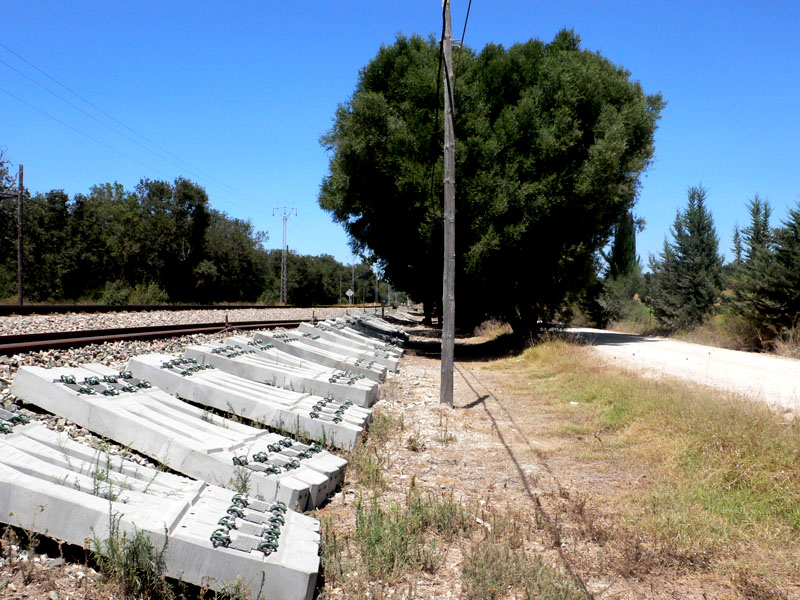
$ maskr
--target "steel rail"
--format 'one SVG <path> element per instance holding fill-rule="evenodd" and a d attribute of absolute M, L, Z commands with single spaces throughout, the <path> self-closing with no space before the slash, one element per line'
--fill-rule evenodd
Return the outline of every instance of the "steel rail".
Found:
<path fill-rule="evenodd" d="M 182 324 L 89 330 L 79 330 L 0 336 L 0 355 L 5 355 L 50 349 L 76 347 L 99 343 L 127 340 L 141 340 L 172 337 L 205 333 L 216 333 L 233 330 L 266 329 L 281 327 L 290 328 L 298 326 L 304 320 L 280 320 L 276 321 L 260 321 L 222 322 L 191 324 Z"/>

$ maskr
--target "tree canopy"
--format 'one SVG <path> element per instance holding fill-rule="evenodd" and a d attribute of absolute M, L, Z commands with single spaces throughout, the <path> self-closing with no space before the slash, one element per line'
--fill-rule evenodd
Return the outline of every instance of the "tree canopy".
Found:
<path fill-rule="evenodd" d="M 663 103 L 660 95 L 646 95 L 627 71 L 597 54 L 581 49 L 578 35 L 563 30 L 549 44 L 533 40 L 506 48 L 490 43 L 479 54 L 463 47 L 457 59 L 455 94 L 456 182 L 457 319 L 462 326 L 492 315 L 508 319 L 515 328 L 532 329 L 540 318 L 550 317 L 572 294 L 580 293 L 594 277 L 596 252 L 608 242 L 613 226 L 634 205 L 640 175 L 652 158 L 654 133 Z M 374 59 L 362 69 L 353 97 L 338 107 L 333 127 L 321 140 L 330 153 L 330 169 L 321 186 L 319 204 L 345 226 L 355 249 L 375 256 L 390 280 L 430 306 L 440 303 L 442 250 L 441 114 L 437 94 L 438 46 L 433 39 L 399 36 L 393 45 L 382 47 Z"/>

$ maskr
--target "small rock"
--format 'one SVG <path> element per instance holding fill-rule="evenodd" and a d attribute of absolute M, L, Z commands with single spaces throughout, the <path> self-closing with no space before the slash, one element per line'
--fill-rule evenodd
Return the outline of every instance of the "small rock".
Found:
<path fill-rule="evenodd" d="M 59 600 L 59 596 L 57 592 L 55 590 L 51 590 L 48 594 L 48 599 L 51 600 Z"/>
<path fill-rule="evenodd" d="M 52 568 L 60 567 L 61 566 L 65 563 L 64 559 L 60 557 L 56 557 L 56 558 L 50 560 L 49 565 Z"/>

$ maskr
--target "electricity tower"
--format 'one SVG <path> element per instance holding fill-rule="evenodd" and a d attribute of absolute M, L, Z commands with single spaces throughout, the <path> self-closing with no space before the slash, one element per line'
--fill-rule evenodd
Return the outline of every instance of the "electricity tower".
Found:
<path fill-rule="evenodd" d="M 282 207 L 277 207 L 273 209 L 273 216 L 281 214 L 283 222 L 283 241 L 282 252 L 281 275 L 280 301 L 283 305 L 288 303 L 287 292 L 287 283 L 288 279 L 287 272 L 287 256 L 288 252 L 287 239 L 287 222 L 293 212 L 296 217 L 298 214 L 295 208 L 284 206 Z M 275 211 L 283 211 L 278 213 Z"/>

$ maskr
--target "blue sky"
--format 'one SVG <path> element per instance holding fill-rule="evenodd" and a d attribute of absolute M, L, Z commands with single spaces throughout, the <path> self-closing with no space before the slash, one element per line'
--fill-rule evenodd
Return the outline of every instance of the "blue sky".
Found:
<path fill-rule="evenodd" d="M 297 208 L 288 225 L 289 247 L 303 254 L 328 253 L 345 262 L 352 260 L 344 232 L 316 204 L 319 185 L 327 170 L 328 158 L 317 140 L 330 127 L 336 106 L 353 92 L 359 69 L 399 33 L 440 34 L 441 0 L 306 2 L 51 1 L 5 0 L 0 3 L 4 26 L 0 42 L 125 125 L 112 121 L 0 46 L 0 145 L 10 161 L 25 164 L 25 182 L 32 192 L 61 188 L 73 195 L 100 183 L 118 181 L 130 189 L 143 177 L 171 180 L 184 175 L 206 187 L 213 206 L 269 232 L 271 248 L 281 245 L 281 220 L 272 214 L 279 205 Z M 536 37 L 548 42 L 561 27 L 574 28 L 586 47 L 627 68 L 648 93 L 661 92 L 668 103 L 659 122 L 654 163 L 644 177 L 636 211 L 648 224 L 637 240 L 640 256 L 658 252 L 690 185 L 705 186 L 722 248 L 728 255 L 734 223 L 747 224 L 745 202 L 756 193 L 772 202 L 776 224 L 800 198 L 800 112 L 800 44 L 795 30 L 800 20 L 800 3 L 786 1 L 556 2 L 473 0 L 465 43 L 478 51 L 489 41 L 506 45 Z M 9 67 L 44 85 L 127 136 L 122 137 L 44 90 Z M 454 37 L 460 36 L 469 0 L 453 0 Z M 55 116 L 72 129 L 38 111 Z"/>

